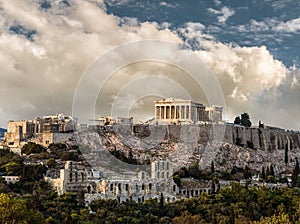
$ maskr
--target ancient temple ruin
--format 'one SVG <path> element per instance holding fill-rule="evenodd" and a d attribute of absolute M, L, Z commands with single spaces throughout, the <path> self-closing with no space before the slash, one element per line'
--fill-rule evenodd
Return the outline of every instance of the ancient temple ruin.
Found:
<path fill-rule="evenodd" d="M 166 98 L 159 100 L 155 101 L 155 120 L 156 124 L 187 124 L 203 122 L 217 122 L 222 121 L 222 113 L 223 107 L 214 105 L 210 107 L 207 107 L 200 103 L 195 102 L 191 100 L 187 100 L 175 98 Z"/>
<path fill-rule="evenodd" d="M 35 142 L 47 146 L 52 143 L 64 141 L 70 137 L 76 129 L 77 124 L 77 120 L 70 116 L 66 116 L 62 114 L 55 115 L 51 115 L 45 116 L 41 118 L 37 117 L 33 120 L 29 120 L 9 121 L 7 131 L 5 134 L 4 142 L 11 148 L 18 148 L 24 144 L 28 141 Z"/>

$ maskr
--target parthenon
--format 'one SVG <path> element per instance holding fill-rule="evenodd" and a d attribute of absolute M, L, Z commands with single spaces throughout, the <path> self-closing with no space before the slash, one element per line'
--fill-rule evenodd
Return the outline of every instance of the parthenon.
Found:
<path fill-rule="evenodd" d="M 222 121 L 222 107 L 218 106 L 207 107 L 200 103 L 197 103 L 191 100 L 187 100 L 175 98 L 166 98 L 159 100 L 155 101 L 155 119 L 156 123 L 160 124 L 175 123 L 175 124 L 180 123 L 184 123 L 207 122 L 215 122 Z"/>

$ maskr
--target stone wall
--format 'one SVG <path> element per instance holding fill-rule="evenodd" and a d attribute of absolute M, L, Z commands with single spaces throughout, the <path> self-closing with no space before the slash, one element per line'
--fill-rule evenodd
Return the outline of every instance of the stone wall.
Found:
<path fill-rule="evenodd" d="M 33 136 L 33 131 L 34 127 L 32 121 L 20 120 L 22 121 L 9 121 L 8 124 L 7 132 L 5 133 L 5 137 L 4 141 L 11 147 L 17 147 L 19 146 L 21 141 L 27 140 L 29 138 Z"/>
<path fill-rule="evenodd" d="M 29 141 L 34 142 L 38 144 L 40 144 L 48 148 L 49 144 L 54 143 L 67 142 L 73 135 L 73 133 L 58 133 L 46 132 L 44 133 L 40 133 L 36 134 L 34 138 L 29 139 Z"/>
<path fill-rule="evenodd" d="M 250 148 L 263 150 L 267 151 L 271 151 L 281 149 L 285 149 L 286 146 L 290 150 L 300 148 L 300 133 L 298 132 L 286 131 L 281 129 L 263 128 L 249 128 L 241 126 L 233 126 L 235 125 L 229 126 L 229 124 L 226 128 L 226 132 L 224 138 L 224 142 L 235 144 L 241 146 L 246 146 Z"/>

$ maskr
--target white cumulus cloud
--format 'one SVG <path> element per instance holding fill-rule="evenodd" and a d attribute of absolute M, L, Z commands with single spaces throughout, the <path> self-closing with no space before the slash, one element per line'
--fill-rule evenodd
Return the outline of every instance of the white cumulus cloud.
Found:
<path fill-rule="evenodd" d="M 213 14 L 218 15 L 217 18 L 217 19 L 220 24 L 225 24 L 229 17 L 233 16 L 235 14 L 235 10 L 229 8 L 225 6 L 223 7 L 219 10 L 214 9 L 212 8 L 208 8 L 208 11 Z"/>
<path fill-rule="evenodd" d="M 293 19 L 285 22 L 281 22 L 274 27 L 273 30 L 283 32 L 288 32 L 295 33 L 299 31 L 300 31 L 300 18 L 295 18 L 297 19 Z"/>
<path fill-rule="evenodd" d="M 299 89 L 300 75 L 296 71 L 292 73 L 263 46 L 245 47 L 217 42 L 213 36 L 202 34 L 207 27 L 199 22 L 187 22 L 185 26 L 173 31 L 167 23 L 158 24 L 154 22 L 141 22 L 134 18 L 120 18 L 106 12 L 103 4 L 99 6 L 99 1 L 76 0 L 70 1 L 70 6 L 61 6 L 53 3 L 50 9 L 44 10 L 40 8 L 38 1 L 32 0 L 0 0 L 0 27 L 1 31 L 0 40 L 0 52 L 1 80 L 0 84 L 1 126 L 5 126 L 7 121 L 11 119 L 31 119 L 36 116 L 61 112 L 71 114 L 73 95 L 80 77 L 95 58 L 121 44 L 133 41 L 148 39 L 156 39 L 179 43 L 185 42 L 189 45 L 189 40 L 193 40 L 193 44 L 198 44 L 199 48 L 195 52 L 210 68 L 214 73 L 219 81 L 224 93 L 229 113 L 229 119 L 246 110 L 255 118 L 265 120 L 270 124 L 292 126 L 294 121 L 285 117 L 279 119 L 278 114 L 296 114 L 300 110 L 299 101 Z M 136 65 L 128 66 L 127 72 L 120 74 L 121 78 L 115 80 L 111 87 L 106 89 L 108 96 L 117 92 L 117 88 L 128 80 L 132 79 L 138 67 L 144 74 L 159 74 L 163 71 L 170 78 L 176 77 L 191 92 L 197 92 L 193 82 L 186 80 L 180 69 L 175 70 L 172 66 L 147 63 Z M 12 24 L 18 24 L 36 31 L 32 40 L 8 30 Z M 230 16 L 234 15 L 234 10 L 224 7 L 220 10 L 209 9 L 211 13 L 218 15 L 219 23 L 225 23 Z M 282 23 L 274 21 L 280 31 L 297 32 L 298 20 Z M 253 20 L 251 24 L 254 29 L 266 29 L 264 23 Z M 118 1 L 110 1 L 111 4 L 118 4 Z M 281 112 L 273 109 L 282 107 Z M 273 118 L 268 113 L 274 114 Z"/>

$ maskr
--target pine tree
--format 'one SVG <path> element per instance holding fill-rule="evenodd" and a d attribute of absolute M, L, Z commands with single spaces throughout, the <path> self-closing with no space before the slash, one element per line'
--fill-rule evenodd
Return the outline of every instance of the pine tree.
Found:
<path fill-rule="evenodd" d="M 269 175 L 270 177 L 270 171 L 269 167 L 267 167 L 266 174 L 266 179 Z"/>
<path fill-rule="evenodd" d="M 216 189 L 215 182 L 213 179 L 212 183 L 211 188 L 212 193 L 215 193 Z"/>
<path fill-rule="evenodd" d="M 285 148 L 285 159 L 284 157 L 285 161 L 285 165 L 286 164 L 288 163 L 288 143 L 286 143 Z"/>
<path fill-rule="evenodd" d="M 212 160 L 211 165 L 211 173 L 213 174 L 215 172 L 214 163 Z"/>
<path fill-rule="evenodd" d="M 297 187 L 298 185 L 298 177 L 300 173 L 300 170 L 298 158 L 296 156 L 296 164 L 292 174 L 292 185 L 293 187 Z"/>
<path fill-rule="evenodd" d="M 234 124 L 241 124 L 241 120 L 239 116 L 237 116 L 234 121 Z"/>
<path fill-rule="evenodd" d="M 264 166 L 262 167 L 261 178 L 265 180 L 266 179 L 266 175 L 265 168 Z"/>
<path fill-rule="evenodd" d="M 246 165 L 245 169 L 243 171 L 245 180 L 246 179 L 247 179 L 251 178 L 252 174 L 251 176 L 250 168 Z"/>
<path fill-rule="evenodd" d="M 246 127 L 251 127 L 252 123 L 251 123 L 249 114 L 245 112 L 242 114 L 241 115 L 241 125 L 245 126 Z"/>
<path fill-rule="evenodd" d="M 275 174 L 273 165 L 271 163 L 270 168 L 270 175 L 274 177 L 275 177 Z"/>
<path fill-rule="evenodd" d="M 161 215 L 163 213 L 164 203 L 164 197 L 162 192 L 161 191 L 160 203 Z"/>

